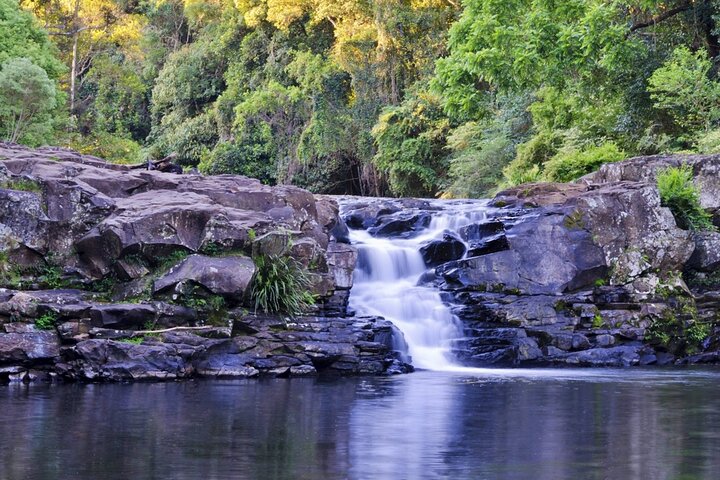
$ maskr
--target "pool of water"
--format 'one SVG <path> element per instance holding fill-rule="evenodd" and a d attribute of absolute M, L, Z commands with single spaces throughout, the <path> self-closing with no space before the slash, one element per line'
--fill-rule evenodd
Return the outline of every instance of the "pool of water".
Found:
<path fill-rule="evenodd" d="M 155 384 L 18 386 L 0 386 L 0 480 L 66 479 L 315 479 L 720 479 L 720 370 L 467 370 L 455 372 L 418 372 L 410 375 L 384 378 L 321 379 L 285 379 L 250 381 L 205 381 Z"/>

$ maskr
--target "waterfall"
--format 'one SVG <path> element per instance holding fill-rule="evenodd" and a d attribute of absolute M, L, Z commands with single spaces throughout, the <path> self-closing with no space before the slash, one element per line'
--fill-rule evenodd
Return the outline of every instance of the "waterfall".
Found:
<path fill-rule="evenodd" d="M 358 250 L 358 262 L 355 270 L 354 283 L 350 296 L 350 306 L 359 314 L 381 316 L 393 322 L 403 334 L 412 363 L 417 368 L 433 370 L 449 370 L 458 368 L 451 352 L 452 342 L 463 336 L 462 324 L 441 300 L 440 293 L 436 288 L 417 285 L 420 277 L 428 270 L 420 252 L 422 246 L 435 239 L 441 239 L 446 232 L 455 232 L 462 227 L 485 219 L 484 202 L 436 202 L 442 206 L 434 205 L 433 217 L 428 227 L 411 238 L 393 238 L 375 237 L 365 230 L 351 230 L 350 239 Z"/>

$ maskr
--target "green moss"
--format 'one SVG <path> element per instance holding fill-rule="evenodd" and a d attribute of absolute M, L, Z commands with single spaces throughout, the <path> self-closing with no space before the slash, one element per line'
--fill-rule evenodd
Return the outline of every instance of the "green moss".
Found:
<path fill-rule="evenodd" d="M 563 221 L 563 225 L 567 228 L 572 230 L 577 229 L 577 230 L 586 228 L 586 225 L 583 212 L 577 210 L 566 216 Z"/>
<path fill-rule="evenodd" d="M 604 321 L 600 313 L 601 312 L 597 312 L 593 318 L 592 325 L 593 328 L 598 329 L 603 327 L 604 325 Z"/>
<path fill-rule="evenodd" d="M 158 257 L 155 261 L 156 268 L 157 272 L 164 272 L 175 266 L 191 254 L 186 250 L 175 250 L 169 254 L 162 256 Z"/>

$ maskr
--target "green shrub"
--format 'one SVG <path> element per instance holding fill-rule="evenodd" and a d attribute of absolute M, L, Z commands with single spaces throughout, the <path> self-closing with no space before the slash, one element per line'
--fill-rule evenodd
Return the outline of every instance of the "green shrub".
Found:
<path fill-rule="evenodd" d="M 314 298 L 309 291 L 311 284 L 309 277 L 300 264 L 289 256 L 261 255 L 254 256 L 256 271 L 251 291 L 251 297 L 254 301 L 256 311 L 263 311 L 269 313 L 285 313 L 291 315 L 299 315 L 308 310 L 314 303 Z"/>
<path fill-rule="evenodd" d="M 714 230 L 710 214 L 701 207 L 699 197 L 700 192 L 693 182 L 693 172 L 689 165 L 684 165 L 680 167 L 669 167 L 660 171 L 657 175 L 657 185 L 663 206 L 670 208 L 679 226 L 684 229 L 699 230 Z"/>
<path fill-rule="evenodd" d="M 676 308 L 667 310 L 648 327 L 646 337 L 650 342 L 662 345 L 672 353 L 683 355 L 697 353 L 702 347 L 703 341 L 711 334 L 712 324 L 707 322 L 701 322 L 698 317 L 696 308 L 691 299 L 678 299 L 678 304 Z"/>
<path fill-rule="evenodd" d="M 720 153 L 720 129 L 716 129 L 704 133 L 699 136 L 696 142 L 696 149 L 698 153 L 707 154 L 715 154 Z"/>
<path fill-rule="evenodd" d="M 556 155 L 546 163 L 543 175 L 547 181 L 568 182 L 583 176 L 596 170 L 605 163 L 609 163 L 619 161 L 626 157 L 625 153 L 613 142 L 607 142 L 599 146 L 591 146 L 581 150 L 576 150 L 562 151 Z"/>
<path fill-rule="evenodd" d="M 563 137 L 557 132 L 548 132 L 544 131 L 535 135 L 531 139 L 517 147 L 517 153 L 515 159 L 506 166 L 503 170 L 503 174 L 505 178 L 504 187 L 513 186 L 540 180 L 541 166 L 556 155 L 563 142 Z"/>
<path fill-rule="evenodd" d="M 141 145 L 125 135 L 117 133 L 95 132 L 90 135 L 76 138 L 70 142 L 70 147 L 84 154 L 91 155 L 101 158 L 109 162 L 119 164 L 136 164 L 144 161 Z"/>

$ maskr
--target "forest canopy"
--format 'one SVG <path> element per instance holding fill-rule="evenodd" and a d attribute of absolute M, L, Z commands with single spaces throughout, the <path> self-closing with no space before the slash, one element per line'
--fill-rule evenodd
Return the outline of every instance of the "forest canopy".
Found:
<path fill-rule="evenodd" d="M 0 0 L 0 138 L 31 145 L 60 144 L 116 162 L 135 163 L 174 154 L 181 165 L 207 174 L 234 173 L 256 177 L 269 184 L 290 183 L 323 193 L 464 197 L 487 196 L 502 187 L 535 180 L 570 181 L 598 168 L 602 164 L 635 155 L 687 151 L 720 153 L 719 1 L 565 0 L 551 2 L 521 0 L 27 0 Z"/>

